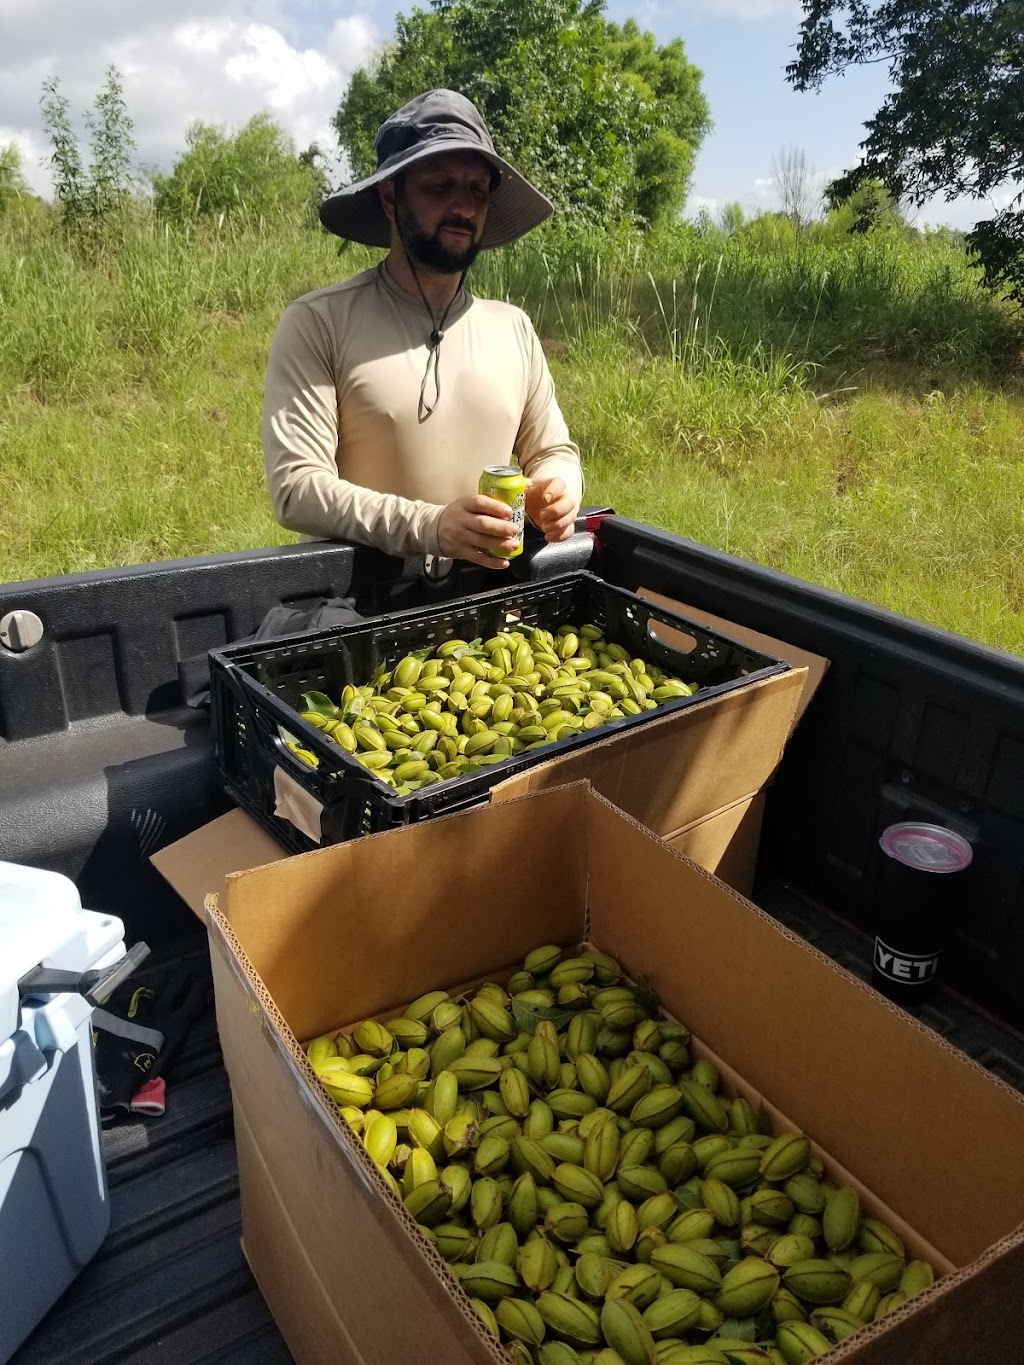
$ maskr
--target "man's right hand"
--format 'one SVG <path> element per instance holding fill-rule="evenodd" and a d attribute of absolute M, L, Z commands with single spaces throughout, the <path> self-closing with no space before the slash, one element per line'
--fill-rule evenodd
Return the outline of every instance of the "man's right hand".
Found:
<path fill-rule="evenodd" d="M 438 523 L 439 553 L 446 558 L 463 560 L 492 569 L 508 568 L 509 561 L 506 557 L 519 543 L 511 523 L 511 509 L 497 500 L 481 495 L 459 498 L 444 508 Z"/>

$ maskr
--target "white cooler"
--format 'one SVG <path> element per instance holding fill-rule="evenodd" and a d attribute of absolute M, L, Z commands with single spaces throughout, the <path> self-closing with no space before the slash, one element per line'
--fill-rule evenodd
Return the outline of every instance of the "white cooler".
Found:
<path fill-rule="evenodd" d="M 101 1139 L 91 1034 L 92 1006 L 82 993 L 49 987 L 28 993 L 18 983 L 41 967 L 77 974 L 109 966 L 125 956 L 123 923 L 113 916 L 83 910 L 74 883 L 60 875 L 0 861 L 0 1365 L 6 1362 L 99 1248 L 109 1227 L 110 1213 Z"/>

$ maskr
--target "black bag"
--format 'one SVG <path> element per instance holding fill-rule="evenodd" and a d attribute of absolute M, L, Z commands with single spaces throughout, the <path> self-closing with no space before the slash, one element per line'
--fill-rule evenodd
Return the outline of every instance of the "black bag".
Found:
<path fill-rule="evenodd" d="M 356 623 L 366 618 L 354 609 L 354 599 L 346 598 L 322 599 L 311 608 L 301 609 L 280 605 L 271 609 L 253 634 L 230 643 L 234 644 L 253 643 L 268 639 L 316 631 Z M 197 709 L 210 704 L 208 651 L 179 661 L 178 672 L 186 705 Z"/>
<path fill-rule="evenodd" d="M 132 977 L 120 985 L 93 1012 L 92 1024 L 98 1095 L 104 1120 L 131 1109 L 133 1097 L 147 1082 L 166 1075 L 192 1024 L 204 1009 L 206 984 L 173 964 L 158 973 L 147 973 L 143 981 Z"/>

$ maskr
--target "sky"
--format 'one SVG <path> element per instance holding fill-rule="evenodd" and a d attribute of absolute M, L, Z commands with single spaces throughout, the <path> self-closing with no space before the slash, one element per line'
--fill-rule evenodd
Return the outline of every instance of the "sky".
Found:
<path fill-rule="evenodd" d="M 395 15 L 413 8 L 384 0 L 177 0 L 172 4 L 133 0 L 0 0 L 0 147 L 16 145 L 32 189 L 48 195 L 50 184 L 39 106 L 43 81 L 56 75 L 79 127 L 112 62 L 120 70 L 141 166 L 168 170 L 184 147 L 187 127 L 196 119 L 234 129 L 265 109 L 304 147 L 313 141 L 335 150 L 330 121 L 351 76 L 394 32 Z M 885 67 L 864 68 L 830 81 L 820 94 L 798 94 L 787 84 L 783 70 L 794 54 L 801 8 L 798 0 L 607 0 L 607 17 L 620 23 L 631 16 L 663 42 L 682 37 L 690 60 L 700 68 L 715 127 L 701 147 L 687 207 L 688 217 L 704 206 L 714 215 L 724 203 L 739 202 L 748 213 L 779 205 L 772 165 L 788 150 L 802 152 L 820 184 L 857 162 L 864 121 L 878 108 L 888 88 Z M 917 214 L 918 225 L 942 223 L 966 227 L 1008 201 L 1008 195 L 993 201 L 933 201 Z"/>

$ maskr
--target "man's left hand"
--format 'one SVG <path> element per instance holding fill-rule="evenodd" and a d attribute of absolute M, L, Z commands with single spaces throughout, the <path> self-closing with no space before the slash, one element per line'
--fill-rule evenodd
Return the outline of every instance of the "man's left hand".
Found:
<path fill-rule="evenodd" d="M 579 505 L 571 494 L 567 492 L 564 481 L 558 476 L 531 480 L 526 493 L 526 513 L 535 526 L 542 532 L 548 542 L 562 541 L 572 536 Z"/>

